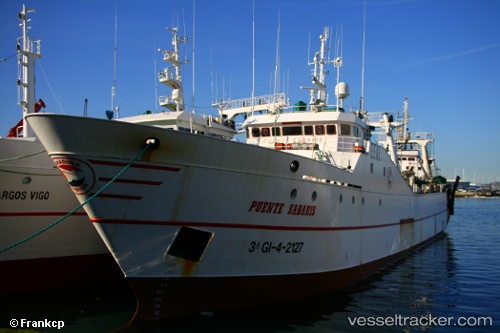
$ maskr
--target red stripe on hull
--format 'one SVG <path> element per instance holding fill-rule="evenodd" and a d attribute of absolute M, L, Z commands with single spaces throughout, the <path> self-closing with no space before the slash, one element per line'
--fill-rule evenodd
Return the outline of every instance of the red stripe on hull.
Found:
<path fill-rule="evenodd" d="M 15 216 L 19 217 L 24 216 L 28 217 L 45 216 L 53 216 L 57 217 L 64 216 L 68 214 L 68 212 L 2 212 L 1 214 L 0 212 L 0 217 L 9 216 Z M 78 216 L 86 216 L 88 215 L 84 212 L 76 212 L 71 215 Z"/>
<path fill-rule="evenodd" d="M 345 227 L 316 227 L 294 226 L 259 225 L 255 224 L 222 223 L 218 222 L 202 222 L 180 221 L 162 221 L 140 220 L 118 220 L 110 219 L 90 218 L 91 222 L 95 223 L 124 224 L 151 225 L 187 226 L 198 227 L 215 227 L 224 228 L 247 229 L 273 230 L 292 231 L 343 231 L 368 229 L 381 228 L 424 221 L 446 212 L 446 210 L 433 215 L 417 219 L 411 219 L 399 221 L 397 222 L 373 225 Z"/>
<path fill-rule="evenodd" d="M 133 200 L 140 200 L 144 197 L 140 196 L 121 195 L 119 194 L 110 194 L 100 193 L 98 196 L 98 197 L 103 198 L 120 199 Z M 96 193 L 90 193 L 89 195 L 91 196 L 95 194 Z"/>
<path fill-rule="evenodd" d="M 158 186 L 162 184 L 163 184 L 163 182 L 157 181 L 136 180 L 128 179 L 121 179 L 119 178 L 114 181 L 114 182 L 119 183 L 134 184 L 143 185 L 147 185 Z M 99 177 L 99 181 L 108 182 L 112 180 L 112 178 L 106 177 Z"/>
<path fill-rule="evenodd" d="M 133 164 L 129 167 L 133 168 L 148 169 L 155 170 L 168 171 L 177 172 L 181 170 L 181 168 L 169 167 L 160 166 L 144 164 Z M 95 160 L 88 160 L 93 164 L 100 165 L 113 166 L 124 167 L 128 165 L 128 163 L 118 162 L 105 161 Z"/>
<path fill-rule="evenodd" d="M 111 255 L 112 254 L 102 254 L 64 257 L 46 258 L 24 260 L 0 261 L 0 294 L 28 292 L 48 289 L 70 287 L 109 282 L 124 280 L 123 274 Z"/>
<path fill-rule="evenodd" d="M 416 248 L 422 246 L 440 236 L 441 232 L 425 242 L 399 253 L 359 266 L 343 270 L 320 273 L 289 275 L 225 277 L 152 278 L 127 278 L 137 298 L 137 306 L 135 314 L 129 324 L 134 324 L 142 321 L 153 320 L 190 315 L 202 312 L 213 312 L 307 298 L 351 285 L 378 269 L 384 266 Z"/>

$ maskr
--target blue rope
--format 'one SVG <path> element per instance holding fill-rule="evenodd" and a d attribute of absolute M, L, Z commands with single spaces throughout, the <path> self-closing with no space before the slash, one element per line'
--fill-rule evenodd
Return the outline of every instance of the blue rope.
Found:
<path fill-rule="evenodd" d="M 140 153 L 126 166 L 114 177 L 98 191 L 84 202 L 82 203 L 64 216 L 42 229 L 35 233 L 23 239 L 22 239 L 15 243 L 0 250 L 0 254 L 23 243 L 28 241 L 37 236 L 56 225 L 64 220 L 73 214 L 96 197 L 117 179 L 134 163 L 141 157 L 152 144 L 153 143 L 148 143 Z"/>

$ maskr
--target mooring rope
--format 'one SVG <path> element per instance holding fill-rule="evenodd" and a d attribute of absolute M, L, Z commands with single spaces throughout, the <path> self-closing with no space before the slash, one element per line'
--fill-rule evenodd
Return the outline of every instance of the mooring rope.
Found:
<path fill-rule="evenodd" d="M 0 163 L 3 162 L 15 160 L 17 160 L 33 156 L 46 152 L 46 150 L 41 150 L 41 151 L 30 154 L 19 156 L 9 158 L 1 159 L 0 158 Z"/>
<path fill-rule="evenodd" d="M 2 249 L 0 249 L 0 254 L 23 243 L 30 240 L 56 225 L 64 220 L 73 214 L 78 210 L 91 201 L 96 197 L 117 179 L 134 163 L 155 143 L 148 142 L 138 155 L 133 158 L 130 163 L 126 166 L 115 176 L 106 184 L 93 195 L 84 202 L 79 205 L 64 216 L 55 221 L 49 225 L 29 236 L 25 238 L 20 240 L 13 244 Z"/>
<path fill-rule="evenodd" d="M 2 169 L 0 169 L 0 172 L 8 173 L 13 174 L 18 174 L 28 176 L 40 176 L 55 177 L 59 177 L 61 176 L 60 172 L 56 172 L 52 174 L 44 173 L 34 173 L 22 171 L 14 171 Z"/>
<path fill-rule="evenodd" d="M 60 173 L 59 172 L 52 174 L 32 173 L 23 172 L 19 171 L 14 171 L 2 169 L 0 169 L 0 173 L 1 172 L 16 174 L 20 174 L 30 176 L 55 176 L 59 177 Z M 2 159 L 0 159 L 0 163 L 11 161 L 18 160 L 38 155 L 39 154 L 46 152 L 46 150 L 42 150 L 37 152 L 29 154 L 18 156 Z"/>

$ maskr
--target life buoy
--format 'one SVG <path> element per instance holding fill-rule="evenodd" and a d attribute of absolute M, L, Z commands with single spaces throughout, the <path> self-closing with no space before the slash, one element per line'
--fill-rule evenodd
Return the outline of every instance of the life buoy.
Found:
<path fill-rule="evenodd" d="M 285 144 L 283 143 L 275 143 L 275 149 L 278 150 L 284 150 L 285 148 Z"/>
<path fill-rule="evenodd" d="M 355 145 L 354 148 L 354 152 L 361 153 L 365 153 L 364 147 L 360 145 Z"/>
<path fill-rule="evenodd" d="M 318 126 L 315 126 L 315 130 L 316 134 L 320 135 L 324 134 L 324 126 L 320 125 L 316 125 Z"/>
<path fill-rule="evenodd" d="M 267 128 L 262 128 L 261 132 L 262 136 L 269 136 L 269 129 Z"/>

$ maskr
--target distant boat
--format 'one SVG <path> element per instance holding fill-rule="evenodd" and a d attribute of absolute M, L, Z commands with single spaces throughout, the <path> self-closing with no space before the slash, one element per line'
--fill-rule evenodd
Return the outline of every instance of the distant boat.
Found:
<path fill-rule="evenodd" d="M 80 203 L 74 197 L 67 184 L 28 125 L 22 120 L 13 127 L 7 137 L 0 137 L 0 249 L 4 249 L 38 232 L 77 207 Z M 86 213 L 81 209 L 69 218 L 28 241 L 0 253 L 0 293 L 19 292 L 100 282 L 112 277 L 119 278 L 119 270 L 103 242 L 90 222 Z M 21 75 L 18 83 L 21 94 L 20 104 L 23 110 L 23 116 L 45 108 L 45 104 L 41 98 L 35 103 L 34 83 L 34 60 L 41 57 L 40 40 L 33 40 L 28 35 L 28 14 L 35 11 L 24 6 L 19 14 L 23 35 L 18 41 L 17 46 Z"/>
<path fill-rule="evenodd" d="M 389 113 L 371 114 L 363 110 L 346 110 L 342 102 L 349 94 L 347 83 L 337 82 L 336 90 L 337 104 L 329 105 L 325 78 L 328 72 L 324 67 L 332 61 L 339 71 L 343 59 L 327 60 L 328 28 L 320 37 L 321 45 L 312 62 L 314 69 L 309 103 L 300 102 L 290 108 L 283 93 L 218 102 L 219 117 L 200 117 L 186 110 L 184 105 L 178 44 L 184 41 L 175 29 L 170 29 L 173 35 L 173 51 L 164 51 L 164 60 L 171 65 L 160 73 L 160 81 L 173 89 L 172 97 L 160 99 L 169 111 L 121 119 L 117 121 L 51 114 L 33 114 L 26 117 L 57 166 L 63 170 L 70 164 L 80 167 L 75 176 L 86 181 L 71 188 L 80 201 L 90 200 L 85 209 L 124 273 L 137 297 L 138 303 L 133 322 L 277 302 L 311 296 L 350 284 L 417 247 L 436 238 L 446 227 L 453 210 L 453 191 L 429 179 L 411 184 L 402 175 L 393 130 L 401 125 Z M 235 117 L 241 113 L 247 117 L 242 127 L 247 143 L 233 141 Z M 375 141 L 375 130 L 381 131 L 383 144 Z M 100 192 L 104 185 L 111 182 L 111 186 Z"/>

